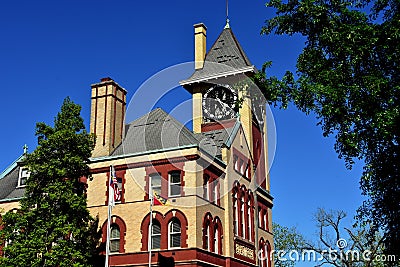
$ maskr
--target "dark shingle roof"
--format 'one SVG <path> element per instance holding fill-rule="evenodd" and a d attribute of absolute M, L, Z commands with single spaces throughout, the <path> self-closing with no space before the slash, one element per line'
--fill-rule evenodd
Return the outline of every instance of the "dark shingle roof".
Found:
<path fill-rule="evenodd" d="M 194 135 L 194 134 L 183 125 L 160 108 L 154 110 L 127 125 L 126 135 L 122 143 L 112 154 L 112 156 L 158 150 L 169 148 L 179 147 L 196 144 L 198 143 L 198 139 Z"/>
<path fill-rule="evenodd" d="M 185 146 L 197 145 L 208 153 L 221 159 L 221 149 L 224 143 L 228 138 L 231 131 L 230 129 L 213 131 L 197 134 L 195 134 L 174 118 L 160 108 L 158 108 L 137 119 L 126 126 L 126 135 L 121 145 L 115 149 L 111 156 L 116 156 L 158 150 L 162 150 L 172 148 L 181 148 Z"/>
<path fill-rule="evenodd" d="M 22 197 L 23 197 L 25 189 L 23 188 L 17 188 L 19 176 L 19 166 L 15 166 L 11 171 L 4 175 L 4 176 L 0 181 L 0 200 L 11 199 L 18 199 Z"/>
<path fill-rule="evenodd" d="M 226 27 L 222 32 L 206 55 L 203 68 L 195 71 L 190 78 L 181 82 L 181 85 L 185 85 L 194 82 L 203 81 L 232 74 L 237 72 L 242 73 L 250 72 L 255 70 L 254 66 L 253 66 L 230 28 Z"/>

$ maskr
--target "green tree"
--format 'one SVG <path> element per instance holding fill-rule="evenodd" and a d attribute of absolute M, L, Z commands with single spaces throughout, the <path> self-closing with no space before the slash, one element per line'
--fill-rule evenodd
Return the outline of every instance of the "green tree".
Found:
<path fill-rule="evenodd" d="M 384 261 L 377 257 L 383 256 L 383 242 L 384 238 L 378 231 L 371 235 L 369 232 L 369 225 L 360 226 L 358 222 L 354 223 L 353 227 L 347 227 L 343 226 L 343 221 L 348 215 L 343 211 L 326 211 L 320 208 L 315 215 L 315 219 L 317 227 L 318 238 L 317 242 L 307 242 L 303 250 L 314 251 L 319 255 L 320 260 L 317 266 L 329 265 L 339 267 L 372 267 L 395 266 L 396 262 L 393 258 L 388 258 Z"/>
<path fill-rule="evenodd" d="M 24 162 L 30 171 L 30 176 L 27 182 L 24 198 L 20 201 L 20 210 L 7 212 L 2 219 L 4 228 L 1 232 L 1 237 L 6 243 L 4 250 L 4 257 L 0 259 L 0 266 L 35 266 L 39 267 L 48 266 L 91 266 L 97 247 L 96 235 L 97 225 L 95 220 L 91 217 L 87 208 L 85 192 L 85 184 L 81 179 L 89 176 L 89 168 L 87 164 L 94 146 L 94 136 L 86 132 L 83 120 L 80 115 L 81 107 L 66 98 L 54 122 L 54 127 L 39 122 L 36 127 L 36 134 L 38 138 L 38 146 L 32 153 L 26 155 Z"/>
<path fill-rule="evenodd" d="M 300 252 L 306 246 L 306 242 L 303 236 L 299 233 L 297 231 L 295 227 L 290 228 L 279 224 L 274 222 L 273 224 L 274 244 L 274 250 L 275 252 L 273 256 L 274 266 L 279 267 L 290 267 L 295 266 L 295 262 L 290 260 L 285 257 L 288 252 L 293 250 Z"/>
<path fill-rule="evenodd" d="M 379 227 L 384 230 L 387 253 L 400 255 L 400 170 L 400 63 L 400 1 L 396 0 L 269 0 L 266 6 L 276 8 L 276 16 L 267 20 L 262 30 L 262 34 L 299 34 L 305 37 L 305 45 L 297 60 L 297 73 L 288 72 L 281 80 L 274 77 L 267 77 L 266 70 L 270 63 L 265 64 L 263 70 L 256 77 L 256 82 L 263 90 L 267 99 L 276 104 L 280 101 L 284 108 L 290 100 L 301 110 L 307 113 L 312 112 L 316 114 L 325 136 L 333 135 L 336 139 L 335 148 L 340 158 L 344 159 L 349 169 L 357 159 L 364 163 L 363 173 L 359 183 L 362 191 L 368 198 L 359 209 L 359 215 L 367 223 L 372 222 L 371 234 L 375 233 Z"/>
<path fill-rule="evenodd" d="M 320 208 L 316 213 L 314 218 L 317 228 L 317 238 L 310 239 L 305 237 L 297 231 L 295 227 L 291 228 L 274 223 L 273 226 L 275 252 L 274 257 L 275 266 L 280 267 L 290 267 L 295 266 L 296 262 L 292 260 L 295 254 L 291 251 L 298 251 L 299 259 L 311 262 L 317 266 L 356 267 L 372 267 L 397 266 L 395 259 L 383 254 L 384 247 L 383 242 L 384 238 L 380 232 L 375 232 L 374 235 L 369 234 L 369 225 L 364 225 L 361 227 L 359 220 L 350 227 L 343 226 L 343 221 L 347 216 L 345 212 L 341 211 L 326 211 Z"/>

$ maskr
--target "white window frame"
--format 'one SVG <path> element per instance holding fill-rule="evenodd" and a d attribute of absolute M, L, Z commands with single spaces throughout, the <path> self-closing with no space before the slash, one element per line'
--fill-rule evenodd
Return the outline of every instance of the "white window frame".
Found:
<path fill-rule="evenodd" d="M 19 172 L 18 184 L 17 187 L 26 187 L 26 182 L 30 176 L 30 172 L 29 172 L 28 168 L 24 167 L 20 167 Z M 25 184 L 21 184 L 21 179 L 24 178 L 25 178 Z M 26 173 L 26 176 L 23 176 L 24 173 Z"/>
<path fill-rule="evenodd" d="M 246 223 L 245 216 L 246 218 L 245 213 L 245 204 L 244 197 L 242 197 L 241 204 L 241 210 L 242 226 L 242 237 L 245 238 L 246 238 L 246 225 L 245 221 Z"/>
<path fill-rule="evenodd" d="M 247 214 L 248 216 L 248 225 L 249 237 L 249 241 L 252 241 L 252 223 L 251 214 L 251 210 L 250 199 L 248 202 Z"/>
<path fill-rule="evenodd" d="M 219 193 L 219 184 L 218 180 L 216 180 L 213 182 L 214 192 L 213 190 L 214 194 L 213 199 L 214 201 L 213 202 L 217 205 L 218 205 Z"/>
<path fill-rule="evenodd" d="M 117 224 L 113 224 L 109 227 L 111 228 L 110 231 L 110 240 L 109 238 L 110 246 L 110 253 L 119 253 L 119 249 L 121 240 L 120 236 L 121 232 L 120 233 L 120 228 Z M 118 245 L 119 243 L 118 250 L 116 251 L 111 251 L 111 244 L 113 241 L 117 241 L 118 239 Z M 116 227 L 118 230 L 119 236 L 114 238 L 113 239 L 111 234 L 114 227 Z"/>
<path fill-rule="evenodd" d="M 151 228 L 149 224 L 150 237 L 151 241 L 150 239 L 150 244 L 151 250 L 160 250 L 161 248 L 161 223 L 159 221 L 154 221 L 153 219 L 153 225 L 152 223 Z M 160 238 L 160 247 L 158 248 L 153 248 L 153 237 L 155 237 L 156 236 Z M 155 222 L 157 222 L 157 223 L 160 227 L 160 233 L 158 234 L 154 234 L 153 232 L 153 228 L 155 224 Z"/>
<path fill-rule="evenodd" d="M 171 171 L 168 175 L 168 196 L 171 197 L 181 196 L 181 189 L 180 192 L 178 194 L 174 195 L 172 195 L 171 188 L 173 185 L 178 186 L 179 186 L 180 189 L 182 183 L 181 179 L 182 179 L 180 171 Z M 173 175 L 171 174 L 179 174 L 179 182 L 172 183 L 172 179 Z"/>
<path fill-rule="evenodd" d="M 153 185 L 153 178 L 155 177 L 159 177 L 160 181 L 160 185 L 155 188 L 159 188 L 160 194 L 161 196 L 162 190 L 162 178 L 160 174 L 158 173 L 154 173 L 149 175 L 149 185 L 150 191 L 149 189 L 149 194 L 153 195 L 154 189 L 155 187 Z"/>
<path fill-rule="evenodd" d="M 179 219 L 174 218 L 176 219 L 172 219 L 168 224 L 168 249 L 172 249 L 181 248 L 181 243 L 180 245 L 175 247 L 176 246 L 171 246 L 171 235 L 175 234 L 179 234 L 180 236 L 180 242 L 182 239 L 182 226 L 179 220 Z M 171 227 L 173 222 L 178 222 L 180 226 L 180 231 L 178 232 L 171 232 Z"/>
<path fill-rule="evenodd" d="M 219 224 L 215 223 L 214 236 L 214 253 L 219 254 L 220 254 L 219 249 L 219 230 L 218 225 Z"/>
<path fill-rule="evenodd" d="M 206 243 L 207 247 L 206 249 L 207 251 L 211 251 L 211 235 L 210 237 L 211 231 L 210 232 L 211 227 L 211 223 L 208 221 L 206 225 Z"/>
<path fill-rule="evenodd" d="M 264 218 L 264 230 L 267 230 L 268 229 L 267 224 L 268 219 L 267 221 L 268 210 L 266 209 L 265 208 L 263 216 Z"/>

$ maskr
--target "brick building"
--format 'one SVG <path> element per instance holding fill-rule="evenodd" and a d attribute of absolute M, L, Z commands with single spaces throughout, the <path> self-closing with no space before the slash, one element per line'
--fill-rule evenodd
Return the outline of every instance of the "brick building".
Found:
<path fill-rule="evenodd" d="M 110 166 L 114 166 L 122 198 L 113 209 L 111 225 L 110 255 L 110 266 L 148 266 L 149 254 L 149 195 L 150 189 L 167 199 L 170 205 L 153 207 L 153 225 L 151 231 L 152 261 L 155 265 L 161 257 L 173 257 L 176 266 L 271 266 L 269 259 L 259 260 L 257 255 L 265 256 L 271 252 L 273 242 L 271 216 L 272 198 L 269 192 L 269 177 L 267 173 L 267 144 L 265 102 L 261 102 L 255 98 L 248 83 L 242 81 L 256 72 L 255 68 L 250 62 L 228 24 L 206 54 L 206 27 L 202 24 L 195 24 L 195 71 L 180 84 L 192 94 L 193 112 L 193 132 L 187 128 L 160 108 L 156 109 L 129 123 L 125 122 L 127 91 L 111 78 L 105 78 L 91 86 L 91 106 L 90 131 L 98 136 L 90 166 L 93 178 L 88 180 L 87 193 L 88 207 L 94 216 L 99 215 L 103 233 L 102 243 L 106 240 L 108 191 L 107 183 L 110 176 Z M 0 175 L 0 207 L 5 211 L 18 208 L 18 202 L 23 196 L 25 182 L 28 177 L 27 169 L 20 164 L 23 155 Z"/>

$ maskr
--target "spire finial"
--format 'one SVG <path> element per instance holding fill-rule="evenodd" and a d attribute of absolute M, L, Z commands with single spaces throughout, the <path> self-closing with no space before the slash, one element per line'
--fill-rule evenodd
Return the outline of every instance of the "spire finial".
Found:
<path fill-rule="evenodd" d="M 226 22 L 225 29 L 226 29 L 230 28 L 229 21 L 230 23 L 229 16 L 229 0 L 226 0 Z"/>
<path fill-rule="evenodd" d="M 28 148 L 27 144 L 24 144 L 23 149 L 23 154 L 26 155 L 28 150 Z"/>

